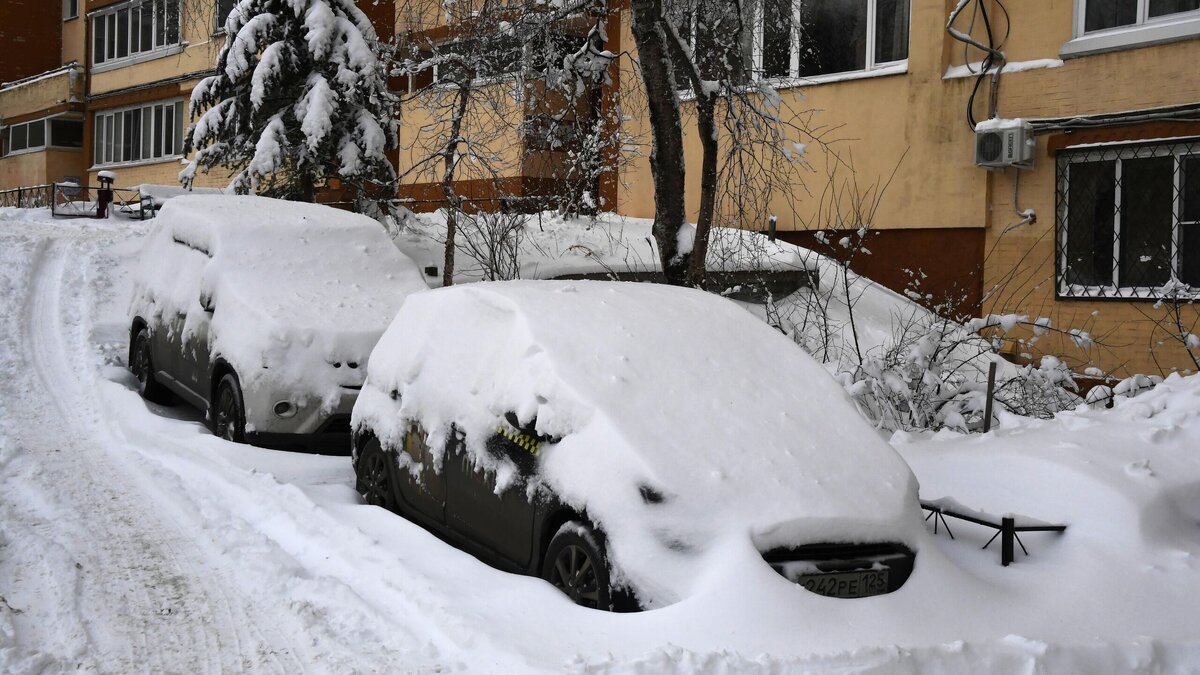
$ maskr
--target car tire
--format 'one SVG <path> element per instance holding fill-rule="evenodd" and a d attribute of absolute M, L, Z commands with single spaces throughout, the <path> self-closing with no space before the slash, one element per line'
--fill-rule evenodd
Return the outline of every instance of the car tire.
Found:
<path fill-rule="evenodd" d="M 368 505 L 381 507 L 395 512 L 395 501 L 388 454 L 383 450 L 378 440 L 372 437 L 363 447 L 355 464 L 356 482 L 356 489 Z"/>
<path fill-rule="evenodd" d="M 236 375 L 232 373 L 227 373 L 222 377 L 217 386 L 215 396 L 211 405 L 210 423 L 213 434 L 226 440 L 237 443 L 244 443 L 246 423 L 242 391 Z"/>
<path fill-rule="evenodd" d="M 171 401 L 170 393 L 154 378 L 151 344 L 149 332 L 146 328 L 141 328 L 134 338 L 130 353 L 130 360 L 129 367 L 138 382 L 138 392 L 143 399 L 156 403 L 165 404 Z"/>
<path fill-rule="evenodd" d="M 610 586 L 608 561 L 601 538 L 593 528 L 581 521 L 573 520 L 563 524 L 553 536 L 544 556 L 541 577 L 564 593 L 576 604 L 593 609 L 612 610 L 613 595 Z"/>

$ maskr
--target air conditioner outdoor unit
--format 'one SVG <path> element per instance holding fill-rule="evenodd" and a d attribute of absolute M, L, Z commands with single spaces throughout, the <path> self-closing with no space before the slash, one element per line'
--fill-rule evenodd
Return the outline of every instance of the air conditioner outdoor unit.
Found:
<path fill-rule="evenodd" d="M 975 162 L 977 166 L 993 170 L 1014 167 L 1021 169 L 1033 169 L 1035 144 L 1032 125 L 1020 119 L 1004 119 L 994 118 L 978 123 L 975 128 Z"/>

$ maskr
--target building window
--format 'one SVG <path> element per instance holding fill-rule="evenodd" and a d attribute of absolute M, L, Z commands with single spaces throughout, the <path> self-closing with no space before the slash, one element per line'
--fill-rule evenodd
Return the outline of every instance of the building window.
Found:
<path fill-rule="evenodd" d="M 138 0 L 114 6 L 93 17 L 93 65 L 99 65 L 133 57 L 178 45 L 180 40 L 180 23 L 179 0 Z"/>
<path fill-rule="evenodd" d="M 0 133 L 0 155 L 5 156 L 15 153 L 43 150 L 47 147 L 60 148 L 82 148 L 82 121 L 59 118 L 44 118 L 23 123 L 5 126 Z"/>
<path fill-rule="evenodd" d="M 1200 37 L 1200 0 L 1075 0 L 1074 38 L 1062 47 L 1059 54 L 1066 58 Z"/>
<path fill-rule="evenodd" d="M 72 19 L 78 17 L 79 11 L 79 0 L 63 0 L 63 20 Z"/>
<path fill-rule="evenodd" d="M 215 6 L 216 10 L 215 23 L 215 32 L 223 32 L 225 24 L 229 16 L 233 9 L 237 4 L 239 0 L 216 0 Z"/>
<path fill-rule="evenodd" d="M 184 105 L 182 101 L 171 101 L 113 111 L 103 111 L 94 113 L 94 165 L 99 166 L 177 158 L 183 154 Z"/>
<path fill-rule="evenodd" d="M 1157 21 L 1175 19 L 1184 14 L 1200 10 L 1200 0 L 1078 0 L 1078 10 L 1083 19 L 1082 25 L 1084 33 L 1138 25 Z"/>
<path fill-rule="evenodd" d="M 433 80 L 440 84 L 453 84 L 468 81 L 480 82 L 494 80 L 515 74 L 521 69 L 523 56 L 523 45 L 514 35 L 498 34 L 489 36 L 444 43 L 438 46 L 436 56 L 439 60 L 433 68 Z"/>
<path fill-rule="evenodd" d="M 1166 144 L 1102 146 L 1059 153 L 1057 171 L 1058 290 L 1061 296 L 1080 297 L 1156 298 L 1159 288 L 1175 278 L 1200 292 L 1200 137 Z"/>
<path fill-rule="evenodd" d="M 902 62 L 908 58 L 910 0 L 764 0 L 756 18 L 757 27 L 753 61 L 758 76 L 765 78 L 811 77 L 869 70 Z"/>

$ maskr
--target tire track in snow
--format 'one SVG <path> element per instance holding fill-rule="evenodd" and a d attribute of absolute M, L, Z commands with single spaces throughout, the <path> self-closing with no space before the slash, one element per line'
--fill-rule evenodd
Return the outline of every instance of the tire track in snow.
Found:
<path fill-rule="evenodd" d="M 206 557 L 178 526 L 171 528 L 126 470 L 116 465 L 99 408 L 87 393 L 89 376 L 95 379 L 84 318 L 87 299 L 84 256 L 78 238 L 41 240 L 34 249 L 22 319 L 22 348 L 35 377 L 25 382 L 15 402 L 17 460 L 23 491 L 6 478 L 5 500 L 15 505 L 4 514 L 23 543 L 40 536 L 51 561 L 41 591 L 75 596 L 49 598 L 56 612 L 77 615 L 40 617 L 41 633 L 30 636 L 26 650 L 36 649 L 39 642 L 66 646 L 53 659 L 65 664 L 82 657 L 103 671 L 131 670 L 205 672 L 251 669 L 297 672 L 304 669 L 295 660 L 285 665 L 279 657 L 290 652 L 284 639 L 265 641 L 246 612 L 212 579 L 211 570 L 196 562 Z M 37 587 L 20 596 L 38 607 Z M 68 285 L 72 304 L 64 307 L 64 287 Z M 61 627 L 71 635 L 53 635 Z"/>

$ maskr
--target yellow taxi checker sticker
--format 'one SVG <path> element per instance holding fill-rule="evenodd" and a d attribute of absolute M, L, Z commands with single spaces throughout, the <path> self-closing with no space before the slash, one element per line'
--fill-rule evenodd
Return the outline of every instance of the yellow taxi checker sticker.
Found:
<path fill-rule="evenodd" d="M 540 443 L 535 437 L 524 434 L 510 432 L 503 425 L 498 428 L 499 434 L 508 440 L 518 445 L 531 453 L 537 455 Z"/>

